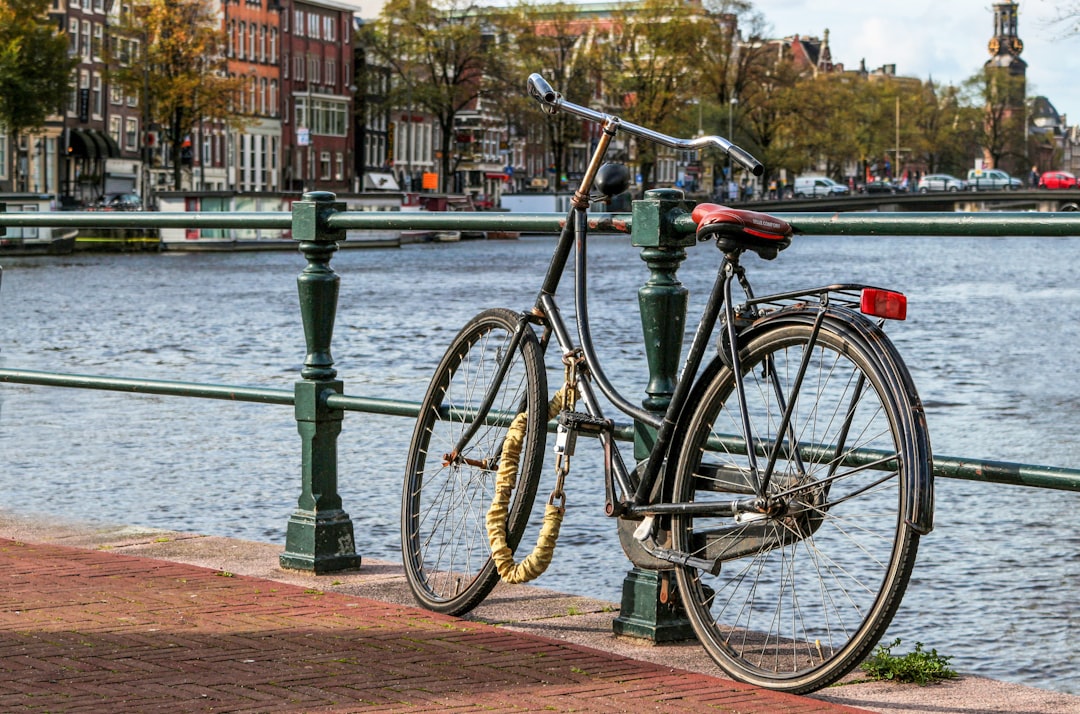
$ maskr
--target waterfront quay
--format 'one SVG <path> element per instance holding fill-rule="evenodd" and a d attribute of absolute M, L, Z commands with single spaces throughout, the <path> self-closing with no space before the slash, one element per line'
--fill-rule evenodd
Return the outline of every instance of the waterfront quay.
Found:
<path fill-rule="evenodd" d="M 195 712 L 540 711 L 613 712 L 678 711 L 835 713 L 864 711 L 897 713 L 1080 712 L 1080 697 L 968 676 L 932 686 L 858 681 L 858 674 L 807 698 L 766 691 L 723 678 L 696 641 L 654 646 L 612 634 L 610 624 L 617 605 L 528 586 L 502 586 L 467 619 L 444 616 L 414 607 L 399 565 L 366 559 L 359 570 L 322 577 L 279 568 L 280 546 L 145 528 L 66 523 L 0 511 L 0 549 L 5 563 L 0 590 L 0 689 L 5 711 L 141 712 L 161 709 Z"/>
<path fill-rule="evenodd" d="M 388 616 L 354 619 L 332 614 L 346 634 L 312 621 L 321 610 L 270 602 L 273 612 L 299 612 L 299 618 L 274 623 L 251 619 L 263 594 L 294 586 L 323 604 L 347 595 L 410 608 L 404 619 L 458 626 L 413 608 L 397 569 L 372 560 L 398 558 L 398 513 L 403 429 L 397 424 L 382 430 L 379 417 L 350 418 L 340 445 L 342 501 L 357 519 L 358 548 L 344 554 L 363 569 L 318 577 L 280 570 L 285 555 L 306 556 L 302 518 L 290 518 L 285 534 L 278 530 L 295 496 L 295 432 L 313 406 L 310 387 L 326 380 L 329 334 L 317 333 L 295 394 L 269 386 L 295 374 L 300 347 L 294 299 L 280 288 L 297 280 L 305 324 L 330 324 L 335 310 L 315 311 L 323 322 L 309 320 L 311 277 L 328 278 L 333 239 L 320 225 L 354 220 L 320 208 L 321 195 L 294 208 L 307 267 L 298 282 L 299 259 L 291 255 L 131 256 L 5 262 L 4 298 L 19 307 L 0 327 L 4 376 L 44 384 L 42 368 L 69 386 L 143 390 L 156 398 L 103 398 L 78 389 L 64 393 L 62 422 L 55 401 L 23 385 L 3 393 L 4 504 L 50 509 L 42 531 L 0 534 L 17 543 L 109 549 L 85 568 L 70 550 L 9 551 L 4 611 L 13 657 L 28 644 L 61 645 L 54 668 L 14 691 L 68 692 L 69 675 L 104 671 L 100 657 L 129 668 L 109 679 L 111 687 L 148 679 L 138 663 L 163 657 L 185 677 L 210 663 L 252 664 L 251 689 L 275 686 L 284 679 L 259 672 L 257 651 L 303 632 L 346 649 L 323 661 L 356 663 L 345 675 L 364 677 L 365 638 L 348 639 L 362 628 L 374 639 L 415 640 L 407 628 L 384 632 Z M 923 311 L 898 336 L 911 359 L 934 426 L 936 453 L 993 454 L 1028 463 L 1046 456 L 1043 444 L 1054 443 L 1058 463 L 1074 463 L 1074 426 L 1062 419 L 1060 374 L 1074 372 L 1078 352 L 1044 336 L 1073 334 L 1076 288 L 1059 269 L 1079 250 L 1073 216 L 919 219 L 934 235 L 983 231 L 1000 238 L 1024 231 L 1062 237 L 1050 244 L 1029 235 L 1009 238 L 1007 257 L 964 235 L 949 241 L 867 241 L 886 221 L 895 234 L 899 218 L 881 215 L 847 218 L 797 217 L 800 225 L 837 235 L 825 241 L 800 240 L 784 257 L 810 283 L 834 277 L 837 263 L 876 282 L 895 281 L 901 268 Z M 919 639 L 964 663 L 957 669 L 1049 687 L 1074 685 L 1074 640 L 1069 630 L 1076 552 L 1072 532 L 1053 519 L 1001 519 L 1001 514 L 1062 512 L 1063 496 L 1034 489 L 1001 490 L 945 479 L 942 510 L 898 619 L 907 646 Z M 484 286 L 485 303 L 516 305 L 521 271 L 549 248 L 541 237 L 502 247 L 486 242 L 336 256 L 341 277 L 341 328 L 334 350 L 349 386 L 387 398 L 416 398 L 451 331 L 477 308 L 476 284 Z M 469 621 L 556 639 L 715 678 L 717 671 L 698 646 L 644 647 L 613 638 L 610 629 L 616 608 L 594 589 L 593 599 L 504 589 Z M 948 711 L 1077 711 L 1072 697 L 966 677 L 959 683 L 928 689 L 898 688 L 900 705 L 876 693 L 852 700 L 861 686 L 892 691 L 892 685 L 850 684 L 818 694 L 814 701 L 881 711 L 934 711 L 919 696 Z M 624 571 L 603 515 L 589 522 L 585 507 L 566 539 L 559 591 L 618 587 Z M 65 513 L 253 540 L 259 543 L 141 530 L 55 536 L 56 519 Z M 633 247 L 611 239 L 594 247 L 614 285 L 637 284 L 638 277 L 610 266 L 641 266 Z M 217 651 L 175 658 L 191 633 L 177 630 L 169 616 L 204 622 Z M 212 570 L 210 577 L 180 569 L 170 582 L 152 579 L 154 567 L 114 560 L 130 553 Z M 323 696 L 276 695 L 272 705 L 310 712 L 341 703 Z M 276 661 L 295 673 L 313 661 L 288 643 Z M 156 397 L 180 392 L 230 402 L 205 412 L 193 398 L 164 404 Z M 440 291 L 438 301 L 416 285 L 451 285 L 468 265 L 467 289 Z M 1038 292 L 1014 287 L 1017 263 L 1041 280 Z M 296 406 L 296 423 L 270 408 L 235 403 L 239 394 L 256 403 Z M 1054 348 L 1053 354 L 1000 360 L 1020 345 Z M 220 602 L 184 586 L 195 580 L 223 588 Z M 616 332 L 635 335 L 637 314 L 621 309 Z M 673 708 L 641 696 L 607 708 Z M 258 633 L 260 648 L 226 642 L 236 632 Z M 326 405 L 355 405 L 336 383 Z M 130 625 L 150 637 L 133 646 L 122 639 Z M 166 585 L 181 587 L 166 600 L 142 604 Z M 679 272 L 690 286 L 697 284 L 696 259 Z M 515 690 L 549 681 L 534 675 L 504 688 Z M 170 382 L 135 378 L 140 370 L 164 372 Z M 69 377 L 120 369 L 128 378 Z M 312 470 L 304 463 L 301 487 L 316 492 Z M 94 619 L 109 602 L 116 605 L 105 625 Z M 381 612 L 378 605 L 361 603 L 346 612 Z M 411 699 L 385 705 L 391 709 L 423 706 Z M 1015 469 L 1013 486 L 1025 483 L 1026 469 Z M 240 617 L 239 630 L 213 628 Z M 249 711 L 270 710 L 270 704 L 246 702 Z M 1054 371 L 1030 370 L 1053 357 Z M 202 305 L 228 309 L 189 309 L 194 294 Z M 29 612 L 53 619 L 27 625 Z M 76 709 L 59 700 L 43 709 Z M 963 265 L 966 281 L 956 283 L 956 265 Z M 1037 326 L 1015 315 L 1041 315 Z M 209 601 L 207 613 L 185 608 Z M 195 384 L 210 375 L 223 385 Z M 417 662 L 447 661 L 420 653 Z M 436 677 L 426 669 L 410 677 Z"/>

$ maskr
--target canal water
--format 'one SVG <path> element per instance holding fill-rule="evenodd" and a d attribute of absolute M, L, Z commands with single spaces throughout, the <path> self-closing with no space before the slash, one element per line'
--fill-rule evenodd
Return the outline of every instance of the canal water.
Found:
<path fill-rule="evenodd" d="M 1075 278 L 1080 239 L 802 237 L 775 261 L 747 260 L 757 290 L 858 281 L 898 288 L 909 295 L 909 320 L 889 327 L 920 387 L 936 454 L 1071 467 L 1080 465 L 1080 291 Z M 51 517 L 87 518 L 281 543 L 300 488 L 300 449 L 290 407 L 0 384 L 0 507 Z M 305 264 L 297 252 L 220 254 L 137 254 L 5 259 L 0 300 L 0 367 L 292 389 L 305 353 L 294 279 Z M 924 539 L 912 582 L 886 642 L 901 637 L 900 652 L 933 647 L 962 671 L 1080 694 L 1080 613 L 1075 604 L 1080 582 L 1080 494 L 942 479 L 937 484 L 936 530 Z M 413 245 L 398 249 L 341 251 L 332 262 L 342 281 L 333 352 L 347 394 L 418 401 L 443 350 L 464 320 L 484 306 L 529 307 L 554 238 L 528 236 L 520 240 Z M 339 441 L 340 489 L 362 556 L 399 561 L 399 496 L 411 425 L 410 420 L 349 412 Z M 627 565 L 611 522 L 602 516 L 601 466 L 589 444 L 579 448 L 567 486 L 568 511 L 554 563 L 537 585 L 618 601 Z M 626 394 L 643 396 L 647 379 L 635 293 L 649 273 L 626 237 L 595 237 L 591 242 L 590 288 L 595 337 L 613 380 Z M 691 248 L 679 276 L 691 292 L 691 312 L 699 308 L 720 258 L 710 244 Z M 572 316 L 569 281 L 560 294 L 567 317 Z"/>

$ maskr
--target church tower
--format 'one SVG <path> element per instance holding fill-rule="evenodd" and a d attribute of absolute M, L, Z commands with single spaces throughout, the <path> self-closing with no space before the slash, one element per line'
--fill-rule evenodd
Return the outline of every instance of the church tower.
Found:
<path fill-rule="evenodd" d="M 987 144 L 983 148 L 985 166 L 992 168 L 1000 168 L 1016 173 L 1025 169 L 1027 151 L 1024 124 L 1027 120 L 1025 109 L 1027 64 L 1020 56 L 1024 46 L 1017 33 L 1018 21 L 1018 3 L 1014 0 L 994 2 L 994 34 L 988 44 L 990 59 L 983 65 L 988 83 L 986 97 L 986 128 Z"/>
<path fill-rule="evenodd" d="M 1017 35 L 1018 4 L 1014 1 L 1009 2 L 999 2 L 994 4 L 994 36 L 989 40 L 988 48 L 991 58 L 985 63 L 987 67 L 997 67 L 1009 70 L 1010 74 L 1017 77 L 1026 77 L 1027 62 L 1020 58 L 1024 45 Z"/>

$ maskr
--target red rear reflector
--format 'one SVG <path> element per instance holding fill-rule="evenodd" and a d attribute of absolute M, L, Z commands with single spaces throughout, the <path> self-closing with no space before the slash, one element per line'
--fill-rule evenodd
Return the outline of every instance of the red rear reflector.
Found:
<path fill-rule="evenodd" d="M 906 319 L 906 310 L 907 306 L 906 297 L 901 293 L 865 287 L 862 291 L 860 309 L 862 313 L 887 319 L 902 320 Z"/>

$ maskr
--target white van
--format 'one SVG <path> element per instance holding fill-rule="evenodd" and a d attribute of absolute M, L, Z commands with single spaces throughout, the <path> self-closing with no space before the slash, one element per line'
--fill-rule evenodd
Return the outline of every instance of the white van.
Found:
<path fill-rule="evenodd" d="M 793 193 L 795 198 L 814 198 L 826 196 L 848 195 L 849 191 L 848 187 L 829 178 L 817 176 L 809 177 L 799 177 L 795 179 Z"/>

